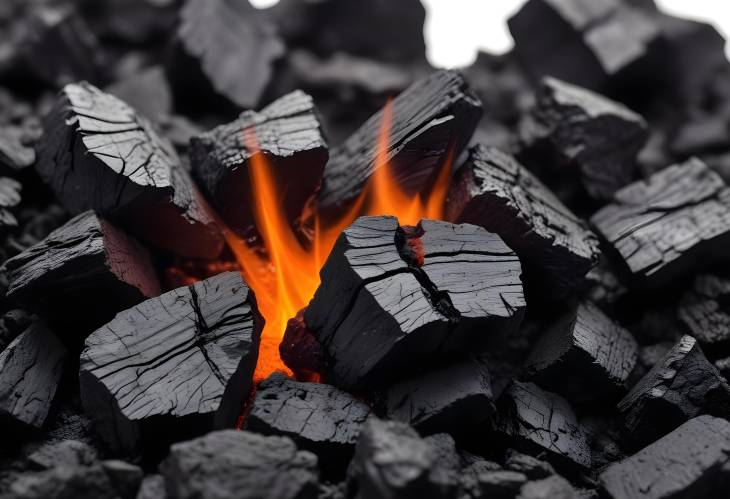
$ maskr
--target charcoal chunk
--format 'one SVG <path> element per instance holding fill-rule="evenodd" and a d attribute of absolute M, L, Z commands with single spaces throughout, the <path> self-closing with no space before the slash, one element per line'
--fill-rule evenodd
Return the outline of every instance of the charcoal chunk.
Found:
<path fill-rule="evenodd" d="M 558 475 L 552 475 L 552 476 L 539 480 L 529 482 L 523 485 L 516 499 L 579 499 L 578 493 L 566 479 Z"/>
<path fill-rule="evenodd" d="M 342 233 L 321 272 L 321 285 L 304 313 L 305 323 L 323 347 L 328 365 L 326 375 L 329 382 L 346 389 L 357 388 L 373 389 L 427 364 L 435 357 L 459 353 L 478 353 L 490 342 L 515 330 L 521 321 L 525 306 L 520 276 L 521 271 L 519 259 L 497 236 L 471 224 L 453 225 L 446 222 L 424 220 L 408 233 L 394 217 L 361 217 Z"/>
<path fill-rule="evenodd" d="M 36 158 L 36 154 L 33 148 L 26 145 L 23 140 L 23 132 L 20 128 L 9 126 L 0 126 L 0 165 L 8 171 L 19 171 L 34 165 Z"/>
<path fill-rule="evenodd" d="M 306 451 L 299 451 L 293 441 L 287 437 L 265 436 L 245 431 L 223 430 L 192 440 L 175 444 L 171 447 L 169 456 L 161 465 L 169 499 L 192 499 L 210 496 L 214 490 L 217 499 L 256 499 L 260 498 L 283 499 L 315 499 L 318 493 L 317 457 Z"/>
<path fill-rule="evenodd" d="M 588 271 L 597 263 L 600 252 L 597 238 L 582 220 L 575 215 L 546 187 L 531 173 L 510 156 L 494 148 L 477 146 L 470 151 L 469 159 L 458 171 L 451 185 L 448 199 L 447 216 L 451 221 L 478 225 L 498 235 L 517 253 L 525 267 L 525 275 L 528 285 L 533 284 L 538 290 L 561 297 L 576 289 Z"/>
<path fill-rule="evenodd" d="M 282 360 L 288 368 L 292 370 L 298 380 L 303 381 L 317 381 L 321 379 L 321 375 L 324 370 L 324 353 L 322 347 L 304 321 L 304 311 L 300 310 L 297 315 L 289 320 L 283 337 L 279 347 L 279 353 Z"/>
<path fill-rule="evenodd" d="M 705 274 L 695 278 L 692 288 L 683 295 L 678 310 L 678 317 L 688 328 L 693 337 L 698 341 L 704 350 L 710 353 L 730 353 L 730 280 L 715 275 Z"/>
<path fill-rule="evenodd" d="M 611 204 L 598 211 L 591 219 L 598 232 L 613 246 L 625 263 L 637 283 L 653 288 L 657 288 L 686 273 L 699 270 L 704 266 L 723 260 L 730 241 L 730 210 L 730 191 L 720 177 L 699 160 L 692 159 L 685 163 L 672 166 L 656 173 L 646 180 L 636 182 L 622 189 L 616 193 Z"/>
<path fill-rule="evenodd" d="M 2 497 L 9 499 L 63 499 L 67 498 L 82 499 L 120 499 L 118 493 L 112 486 L 111 481 L 102 467 L 98 464 L 91 466 L 61 465 L 46 471 L 35 473 L 24 473 L 17 476 L 8 486 L 7 494 Z"/>
<path fill-rule="evenodd" d="M 9 228 L 16 227 L 18 223 L 17 219 L 11 210 L 16 207 L 21 201 L 21 193 L 22 185 L 16 180 L 6 177 L 0 177 L 0 228 Z"/>
<path fill-rule="evenodd" d="M 141 446 L 154 444 L 150 438 L 141 438 L 149 432 L 156 437 L 155 442 L 167 439 L 175 441 L 213 429 L 233 426 L 252 385 L 252 377 L 258 356 L 258 350 L 263 321 L 257 310 L 254 296 L 238 273 L 227 272 L 146 301 L 118 315 L 109 323 L 87 337 L 80 365 L 81 395 L 86 412 L 95 419 L 99 434 L 111 448 L 130 452 Z"/>
<path fill-rule="evenodd" d="M 696 499 L 721 497 L 728 488 L 728 465 L 730 465 L 730 425 L 728 421 L 710 416 L 700 416 L 689 421 L 654 443 L 622 461 L 611 465 L 602 472 L 599 477 L 601 486 L 606 495 L 613 499 L 652 499 L 691 498 Z"/>
<path fill-rule="evenodd" d="M 548 462 L 541 460 L 529 455 L 518 452 L 513 449 L 509 449 L 506 454 L 505 465 L 506 469 L 522 473 L 530 480 L 538 480 L 550 477 L 556 473 L 554 469 Z"/>
<path fill-rule="evenodd" d="M 73 465 L 89 466 L 95 463 L 98 457 L 95 449 L 89 445 L 81 441 L 75 440 L 63 440 L 58 442 L 54 442 L 47 445 L 43 445 L 30 455 L 27 460 L 30 468 L 41 470 L 48 470 L 62 464 Z"/>
<path fill-rule="evenodd" d="M 163 68 L 159 66 L 154 66 L 131 75 L 109 86 L 105 90 L 128 104 L 150 120 L 157 121 L 163 119 L 172 113 L 173 105 L 172 92 Z"/>
<path fill-rule="evenodd" d="M 165 487 L 165 479 L 160 475 L 154 474 L 145 476 L 141 484 L 137 494 L 136 499 L 166 499 L 168 498 Z"/>
<path fill-rule="evenodd" d="M 685 335 L 631 390 L 618 404 L 618 409 L 623 419 L 624 426 L 631 443 L 636 446 L 646 445 L 672 430 L 689 419 L 702 414 L 730 417 L 730 387 L 714 366 L 709 362 L 693 337 Z"/>
<path fill-rule="evenodd" d="M 592 303 L 581 303 L 576 310 L 562 318 L 536 342 L 525 363 L 527 378 L 544 388 L 559 393 L 574 402 L 604 401 L 613 397 L 620 396 L 637 360 L 638 346 L 631 333 L 614 322 Z"/>
<path fill-rule="evenodd" d="M 185 257 L 202 258 L 215 258 L 223 248 L 223 238 L 210 210 L 181 164 L 180 159 L 171 144 L 160 136 L 148 121 L 119 99 L 87 83 L 66 85 L 61 93 L 45 124 L 46 138 L 39 147 L 38 173 L 49 185 L 66 209 L 75 214 L 92 208 L 102 215 L 108 216 L 138 237 L 158 247 Z"/>

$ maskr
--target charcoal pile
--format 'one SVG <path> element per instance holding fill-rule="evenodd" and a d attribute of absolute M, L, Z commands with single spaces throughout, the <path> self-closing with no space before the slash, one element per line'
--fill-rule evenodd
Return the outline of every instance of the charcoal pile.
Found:
<path fill-rule="evenodd" d="M 246 0 L 6 0 L 0 7 L 0 293 L 0 499 L 543 499 L 716 499 L 730 491 L 730 130 L 730 69 L 721 35 L 711 24 L 670 16 L 649 0 L 528 0 L 507 22 L 516 46 L 504 55 L 480 53 L 472 65 L 458 69 L 433 68 L 426 57 L 425 8 L 419 0 L 281 0 L 273 7 L 257 10 Z"/>

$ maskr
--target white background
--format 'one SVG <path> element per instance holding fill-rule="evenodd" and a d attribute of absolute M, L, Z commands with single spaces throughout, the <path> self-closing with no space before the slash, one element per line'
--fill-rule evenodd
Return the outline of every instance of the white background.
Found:
<path fill-rule="evenodd" d="M 433 65 L 444 67 L 456 67 L 468 65 L 475 59 L 478 48 L 493 53 L 501 53 L 510 49 L 512 41 L 506 26 L 506 19 L 523 4 L 526 0 L 421 0 L 427 9 L 425 32 L 428 49 L 428 58 Z M 657 5 L 668 13 L 696 19 L 711 22 L 727 37 L 730 32 L 730 6 L 727 0 L 656 0 Z M 275 4 L 279 0 L 250 0 L 253 5 L 261 8 Z"/>

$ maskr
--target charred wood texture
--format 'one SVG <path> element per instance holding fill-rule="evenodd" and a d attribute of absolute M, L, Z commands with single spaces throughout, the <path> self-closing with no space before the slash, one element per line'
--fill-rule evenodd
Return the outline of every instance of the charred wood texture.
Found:
<path fill-rule="evenodd" d="M 637 282 L 649 287 L 659 287 L 682 275 L 719 261 L 725 261 L 730 241 L 730 191 L 718 174 L 711 170 L 699 160 L 693 158 L 686 163 L 672 166 L 656 173 L 645 181 L 638 181 L 620 190 L 614 195 L 613 202 L 596 213 L 590 220 L 598 231 L 615 249 L 623 260 Z"/>
<path fill-rule="evenodd" d="M 138 444 L 151 445 L 150 441 L 140 442 L 140 438 L 150 432 L 156 443 L 167 437 L 173 441 L 213 429 L 233 426 L 251 387 L 263 321 L 257 310 L 254 296 L 238 273 L 228 272 L 170 292 L 142 303 L 117 315 L 111 322 L 88 337 L 81 357 L 80 372 L 82 402 L 88 414 L 97 419 L 97 428 L 101 436 L 112 449 L 133 450 Z"/>
<path fill-rule="evenodd" d="M 218 256 L 223 246 L 223 238 L 210 210 L 181 164 L 180 159 L 169 141 L 161 137 L 149 122 L 120 100 L 87 83 L 66 85 L 61 93 L 45 124 L 45 138 L 39 150 L 38 172 L 49 185 L 63 205 L 74 214 L 91 209 L 110 217 L 138 237 L 158 247 L 186 257 L 211 258 Z"/>
<path fill-rule="evenodd" d="M 304 311 L 302 310 L 293 318 L 288 321 L 284 336 L 279 346 L 279 353 L 282 360 L 292 371 L 300 381 L 315 381 L 319 380 L 324 369 L 325 356 L 322 347 L 304 321 Z"/>
<path fill-rule="evenodd" d="M 728 421 L 710 416 L 700 416 L 689 421 L 661 439 L 630 457 L 606 468 L 599 476 L 601 486 L 605 494 L 612 499 L 641 499 L 702 498 L 720 497 L 727 488 L 728 482 L 727 470 L 730 463 L 730 425 Z"/>
<path fill-rule="evenodd" d="M 694 338 L 686 335 L 668 352 L 655 365 L 632 389 L 624 399 L 619 402 L 618 407 L 629 442 L 638 447 L 648 444 L 677 427 L 689 419 L 702 414 L 711 414 L 717 416 L 730 417 L 730 387 L 727 382 L 707 359 Z"/>
<path fill-rule="evenodd" d="M 519 158 L 546 178 L 557 176 L 568 182 L 577 179 L 591 197 L 600 200 L 608 200 L 618 189 L 633 181 L 637 155 L 648 139 L 647 125 L 642 117 L 620 104 L 585 89 L 549 77 L 543 79 L 537 94 L 537 102 L 531 113 L 526 116 L 520 125 L 520 147 Z"/>
<path fill-rule="evenodd" d="M 40 311 L 59 322 L 68 323 L 71 316 L 74 325 L 84 324 L 87 329 L 77 336 L 82 336 L 113 318 L 117 312 L 160 294 L 160 287 L 150 255 L 142 245 L 106 220 L 99 217 L 92 211 L 87 211 L 75 217 L 40 242 L 5 263 L 4 268 L 7 272 L 8 284 L 7 296 L 26 307 Z"/>
<path fill-rule="evenodd" d="M 519 326 L 525 308 L 518 257 L 496 236 L 477 226 L 425 220 L 416 228 L 402 229 L 395 217 L 362 217 L 342 233 L 321 272 L 321 285 L 304 313 L 305 323 L 324 348 L 327 363 L 326 378 L 335 385 L 345 388 L 372 389 L 445 356 L 479 352 L 490 342 L 509 334 Z"/>
<path fill-rule="evenodd" d="M 538 292 L 553 293 L 558 297 L 563 297 L 576 290 L 583 281 L 586 274 L 598 261 L 600 251 L 597 237 L 588 229 L 587 224 L 575 215 L 536 177 L 510 156 L 494 148 L 477 146 L 471 150 L 467 162 L 460 168 L 452 182 L 448 198 L 447 216 L 452 222 L 477 224 L 490 232 L 498 234 L 518 255 L 524 266 L 524 277 L 528 286 L 535 286 Z"/>
<path fill-rule="evenodd" d="M 576 310 L 558 321 L 534 346 L 525 363 L 528 378 L 546 389 L 559 393 L 574 402 L 604 401 L 614 399 L 624 391 L 625 384 L 636 365 L 638 350 L 638 346 L 631 333 L 611 320 L 593 304 L 583 303 Z"/>
<path fill-rule="evenodd" d="M 459 73 L 452 71 L 438 71 L 412 85 L 392 101 L 392 125 L 388 138 L 386 158 L 392 169 L 396 181 L 408 194 L 428 191 L 440 168 L 447 159 L 450 147 L 455 159 L 467 144 L 479 121 L 482 111 L 481 104 Z M 378 140 L 383 130 L 384 109 L 373 116 L 343 144 L 331 151 L 330 160 L 325 169 L 321 191 L 318 196 L 320 208 L 326 212 L 342 209 L 359 195 L 376 167 Z"/>
<path fill-rule="evenodd" d="M 695 278 L 692 288 L 685 293 L 680 302 L 678 310 L 679 319 L 688 327 L 691 334 L 708 354 L 723 355 L 730 354 L 730 280 L 715 275 L 703 274 Z"/>
<path fill-rule="evenodd" d="M 169 499 L 195 499 L 210 496 L 211 491 L 215 491 L 214 497 L 221 499 L 258 499 L 262 498 L 291 499 L 316 499 L 318 486 L 317 457 L 306 451 L 299 451 L 293 441 L 287 437 L 265 436 L 245 431 L 225 430 L 211 433 L 203 437 L 172 445 L 169 457 L 163 462 L 162 469 Z"/>
<path fill-rule="evenodd" d="M 0 354 L 0 416 L 38 428 L 42 426 L 48 414 L 62 374 L 67 352 L 65 348 L 55 335 L 41 322 L 35 322 L 9 344 Z"/>
<path fill-rule="evenodd" d="M 8 177 L 0 177 L 0 229 L 16 227 L 18 223 L 17 219 L 11 210 L 21 203 L 21 193 L 22 185 L 17 181 Z"/>
<path fill-rule="evenodd" d="M 309 95 L 297 90 L 277 100 L 259 112 L 246 111 L 235 121 L 218 127 L 192 139 L 190 153 L 194 176 L 217 212 L 230 227 L 243 236 L 253 231 L 255 207 L 253 203 L 254 191 L 250 169 L 250 162 L 253 155 L 259 153 L 272 165 L 276 188 L 284 200 L 284 209 L 288 219 L 293 223 L 302 215 L 305 203 L 319 185 L 328 155 L 328 150 L 312 99 Z"/>

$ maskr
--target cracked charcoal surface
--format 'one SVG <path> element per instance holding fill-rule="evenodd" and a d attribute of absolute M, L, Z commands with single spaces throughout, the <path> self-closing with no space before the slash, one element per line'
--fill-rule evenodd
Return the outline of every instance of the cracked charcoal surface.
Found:
<path fill-rule="evenodd" d="M 695 337 L 705 351 L 712 353 L 730 353 L 730 290 L 730 281 L 723 277 L 707 274 L 696 276 L 693 286 L 683 296 L 678 309 L 678 317 L 689 329 L 690 334 Z"/>
<path fill-rule="evenodd" d="M 45 138 L 39 149 L 38 172 L 66 208 L 74 214 L 92 209 L 113 219 L 136 236 L 161 248 L 186 257 L 211 258 L 217 257 L 223 247 L 223 239 L 208 206 L 181 165 L 180 159 L 170 143 L 159 135 L 148 121 L 119 99 L 87 83 L 65 85 L 45 124 Z"/>
<path fill-rule="evenodd" d="M 650 287 L 659 287 L 680 276 L 724 259 L 724 254 L 730 244 L 730 190 L 718 175 L 699 160 L 692 159 L 687 162 L 669 167 L 651 176 L 648 180 L 635 182 L 617 192 L 611 204 L 598 211 L 590 220 L 598 232 L 614 247 L 636 280 Z"/>
<path fill-rule="evenodd" d="M 268 160 L 272 162 L 273 174 L 277 181 L 277 192 L 283 193 L 286 216 L 291 223 L 302 215 L 305 203 L 319 185 L 328 155 L 328 149 L 312 98 L 301 91 L 295 91 L 280 98 L 260 111 L 246 111 L 235 121 L 215 128 L 192 139 L 190 155 L 194 174 L 211 203 L 230 227 L 243 235 L 254 226 L 253 205 L 247 207 L 243 200 L 251 198 L 252 187 L 249 170 L 251 158 L 255 151 L 252 141 Z"/>
<path fill-rule="evenodd" d="M 582 303 L 577 309 L 561 319 L 544 335 L 535 344 L 525 363 L 528 378 L 544 388 L 561 394 L 570 400 L 577 402 L 588 402 L 594 400 L 606 401 L 621 395 L 624 385 L 632 372 L 637 361 L 638 345 L 631 333 L 618 325 L 591 303 Z"/>
<path fill-rule="evenodd" d="M 730 387 L 714 366 L 709 362 L 693 337 L 685 335 L 631 390 L 618 404 L 618 409 L 628 436 L 632 444 L 637 447 L 651 443 L 689 419 L 702 414 L 730 417 Z"/>
<path fill-rule="evenodd" d="M 376 385 L 392 380 L 441 356 L 462 352 L 475 353 L 490 341 L 507 334 L 519 327 L 525 306 L 520 276 L 521 268 L 518 258 L 498 237 L 476 226 L 424 220 L 415 231 L 416 236 L 409 236 L 394 217 L 360 217 L 341 235 L 321 272 L 321 285 L 304 313 L 305 322 L 324 349 L 328 364 L 327 378 L 332 384 L 347 389 L 355 387 L 372 389 Z M 409 247 L 419 247 L 416 255 L 408 255 Z"/>
<path fill-rule="evenodd" d="M 453 158 L 458 157 L 477 125 L 482 113 L 481 104 L 458 72 L 442 70 L 416 82 L 393 100 L 391 110 L 392 122 L 386 158 L 391 166 L 396 182 L 408 193 L 422 192 L 429 188 L 447 156 L 449 146 L 453 146 Z M 340 146 L 332 149 L 330 159 L 325 168 L 321 191 L 318 196 L 320 208 L 327 212 L 343 209 L 357 197 L 374 171 L 378 141 L 384 115 L 383 109 L 370 118 L 365 124 Z"/>
<path fill-rule="evenodd" d="M 598 476 L 602 488 L 610 499 L 653 499 L 719 497 L 716 494 L 727 490 L 727 468 L 730 461 L 730 425 L 728 421 L 710 416 L 700 416 L 685 423 L 661 439 L 622 461 L 611 465 Z"/>
<path fill-rule="evenodd" d="M 447 218 L 455 222 L 475 224 L 499 235 L 518 255 L 525 266 L 525 278 L 532 284 L 562 296 L 576 289 L 588 271 L 597 263 L 600 252 L 597 237 L 588 229 L 587 224 L 575 215 L 536 177 L 513 158 L 495 148 L 477 146 L 471 149 L 467 163 L 461 167 L 452 182 L 449 194 Z"/>
<path fill-rule="evenodd" d="M 252 384 L 252 376 L 258 356 L 258 349 L 263 320 L 257 310 L 254 296 L 238 273 L 227 272 L 187 287 L 179 288 L 147 301 L 117 315 L 115 319 L 88 337 L 81 358 L 80 372 L 82 401 L 88 414 L 97 419 L 97 427 L 102 438 L 113 448 L 133 450 L 139 443 L 140 433 L 155 422 L 154 416 L 167 416 L 164 429 L 177 438 L 189 418 L 195 435 L 211 429 L 233 426 Z"/>

